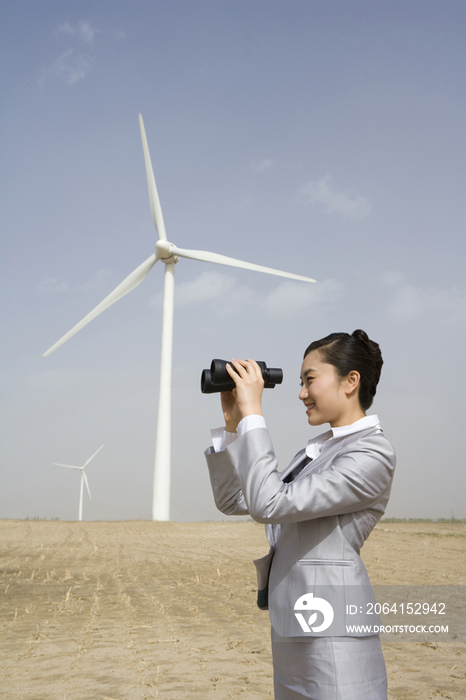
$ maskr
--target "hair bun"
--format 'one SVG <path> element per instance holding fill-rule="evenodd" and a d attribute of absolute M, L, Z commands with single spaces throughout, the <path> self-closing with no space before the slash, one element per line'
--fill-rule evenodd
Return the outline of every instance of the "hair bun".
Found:
<path fill-rule="evenodd" d="M 352 337 L 353 337 L 358 341 L 362 343 L 373 356 L 376 361 L 380 358 L 381 360 L 381 353 L 380 349 L 379 344 L 371 340 L 365 331 L 361 329 L 357 329 L 352 333 Z"/>
<path fill-rule="evenodd" d="M 361 329 L 356 329 L 352 334 L 353 337 L 366 345 L 370 346 L 371 342 L 366 332 Z"/>
<path fill-rule="evenodd" d="M 351 335 L 358 341 L 362 343 L 370 355 L 374 364 L 374 382 L 372 382 L 371 391 L 375 395 L 376 386 L 379 380 L 383 362 L 383 360 L 379 344 L 369 338 L 366 332 L 361 329 L 357 329 Z"/>

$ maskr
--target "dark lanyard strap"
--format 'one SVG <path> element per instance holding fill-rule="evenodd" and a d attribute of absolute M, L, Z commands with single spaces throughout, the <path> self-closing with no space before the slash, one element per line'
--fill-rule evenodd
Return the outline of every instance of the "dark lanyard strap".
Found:
<path fill-rule="evenodd" d="M 289 483 L 295 479 L 298 475 L 313 459 L 307 456 L 306 458 L 295 467 L 283 480 L 285 483 Z"/>

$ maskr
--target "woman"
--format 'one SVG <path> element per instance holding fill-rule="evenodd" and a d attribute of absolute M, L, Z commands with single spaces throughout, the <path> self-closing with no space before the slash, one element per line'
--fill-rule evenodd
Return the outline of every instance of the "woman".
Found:
<path fill-rule="evenodd" d="M 287 469 L 280 473 L 261 409 L 263 382 L 260 367 L 253 361 L 232 361 L 227 370 L 236 385 L 234 391 L 221 394 L 225 428 L 213 431 L 213 445 L 206 453 L 215 501 L 219 510 L 228 515 L 250 514 L 253 519 L 266 524 L 267 537 L 271 547 L 268 555 L 255 563 L 258 570 L 259 598 L 267 598 L 272 627 L 275 700 L 387 700 L 386 671 L 378 635 L 366 630 L 365 636 L 353 636 L 346 626 L 351 621 L 345 616 L 352 594 L 356 595 L 360 611 L 373 599 L 367 572 L 359 556 L 360 548 L 384 512 L 388 500 L 395 463 L 394 451 L 382 432 L 377 415 L 365 416 L 375 394 L 383 362 L 378 344 L 370 340 L 364 331 L 356 330 L 353 334 L 335 333 L 311 344 L 305 351 L 301 371 L 301 390 L 298 398 L 303 401 L 309 425 L 315 426 L 330 423 L 330 430 L 311 440 L 293 459 Z M 315 612 L 307 619 L 305 605 Z"/>

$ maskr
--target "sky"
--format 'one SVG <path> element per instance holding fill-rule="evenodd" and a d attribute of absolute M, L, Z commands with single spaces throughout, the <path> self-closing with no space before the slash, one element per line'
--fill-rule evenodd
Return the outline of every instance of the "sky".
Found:
<path fill-rule="evenodd" d="M 84 520 L 150 519 L 160 357 L 163 263 L 157 263 L 143 283 L 45 359 L 41 355 L 153 252 L 157 236 L 151 216 L 137 115 L 142 112 L 169 241 L 181 247 L 211 251 L 314 278 L 316 285 L 183 259 L 176 266 L 172 401 L 172 474 L 171 519 L 178 521 L 225 520 L 213 502 L 203 450 L 210 444 L 210 429 L 222 424 L 219 397 L 200 394 L 200 374 L 213 358 L 252 357 L 284 370 L 284 384 L 264 393 L 263 409 L 281 469 L 308 440 L 327 428 L 310 428 L 298 395 L 302 354 L 309 343 L 332 332 L 363 328 L 381 347 L 385 363 L 373 408 L 399 459 L 386 517 L 466 518 L 464 446 L 464 348 L 466 339 L 465 56 L 466 6 L 463 0 L 93 0 L 89 2 L 14 0 L 1 9 L 1 213 L 2 441 L 0 518 L 78 519 L 79 473 L 51 464 L 55 462 L 81 466 L 101 445 L 105 445 L 86 469 L 93 499 L 84 498 Z"/>

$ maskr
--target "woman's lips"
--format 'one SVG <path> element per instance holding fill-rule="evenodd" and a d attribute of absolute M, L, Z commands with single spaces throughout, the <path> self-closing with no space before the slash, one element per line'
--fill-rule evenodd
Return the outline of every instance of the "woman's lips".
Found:
<path fill-rule="evenodd" d="M 306 413 L 310 413 L 310 411 L 314 408 L 315 404 L 313 403 L 311 404 L 305 404 L 306 408 Z"/>

